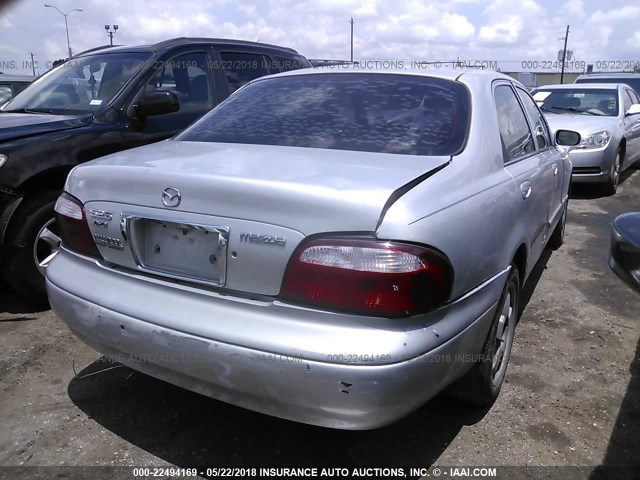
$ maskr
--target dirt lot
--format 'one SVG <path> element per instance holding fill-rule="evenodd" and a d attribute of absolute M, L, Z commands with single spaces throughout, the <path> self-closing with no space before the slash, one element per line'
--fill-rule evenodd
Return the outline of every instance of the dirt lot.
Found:
<path fill-rule="evenodd" d="M 537 266 L 525 293 L 526 306 L 518 328 L 506 384 L 496 404 L 487 412 L 474 412 L 440 396 L 406 419 L 387 428 L 368 432 L 340 432 L 297 424 L 242 410 L 160 382 L 123 367 L 90 375 L 111 365 L 78 341 L 50 311 L 37 312 L 5 290 L 0 295 L 0 465 L 202 465 L 231 466 L 256 465 L 411 466 L 521 465 L 577 466 L 624 465 L 638 468 L 610 478 L 627 478 L 640 472 L 640 296 L 617 279 L 607 267 L 610 222 L 617 214 L 640 209 L 640 171 L 628 176 L 615 197 L 600 197 L 583 188 L 574 190 L 565 245 L 558 252 L 546 253 Z M 594 467 L 583 469 L 549 470 L 550 478 L 589 478 Z M 0 468 L 0 477 L 33 476 L 23 470 Z"/>

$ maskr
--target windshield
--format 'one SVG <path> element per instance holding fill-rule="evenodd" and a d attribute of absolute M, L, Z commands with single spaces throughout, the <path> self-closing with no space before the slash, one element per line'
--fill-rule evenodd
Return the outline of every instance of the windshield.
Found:
<path fill-rule="evenodd" d="M 612 77 L 608 78 L 592 77 L 586 77 L 577 79 L 575 83 L 606 83 L 625 84 L 629 86 L 640 96 L 640 74 L 639 76 L 629 77 Z"/>
<path fill-rule="evenodd" d="M 539 107 L 545 112 L 551 112 L 557 114 L 575 114 L 601 116 L 617 116 L 619 111 L 617 89 L 587 89 L 583 88 L 567 89 L 547 89 L 541 88 L 533 91 L 532 95 Z"/>
<path fill-rule="evenodd" d="M 51 71 L 24 90 L 3 107 L 3 111 L 46 111 L 60 114 L 93 112 L 109 102 L 130 78 L 152 55 L 148 53 L 118 53 L 116 54 L 98 54 L 80 57 L 69 61 Z"/>
<path fill-rule="evenodd" d="M 470 101 L 467 89 L 458 82 L 435 78 L 390 74 L 341 73 L 336 74 L 300 75 L 261 80 L 240 89 L 227 100 L 175 139 L 185 141 L 218 142 L 274 145 L 419 155 L 453 155 L 463 148 L 469 123 Z"/>

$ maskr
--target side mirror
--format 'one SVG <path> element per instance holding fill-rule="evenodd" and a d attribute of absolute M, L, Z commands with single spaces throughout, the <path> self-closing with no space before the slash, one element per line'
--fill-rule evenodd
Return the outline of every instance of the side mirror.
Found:
<path fill-rule="evenodd" d="M 581 140 L 580 134 L 574 131 L 566 130 L 558 130 L 556 133 L 556 144 L 563 146 L 575 146 L 579 144 Z"/>
<path fill-rule="evenodd" d="M 157 91 L 148 93 L 141 97 L 137 104 L 134 107 L 134 111 L 141 117 L 145 117 L 173 113 L 179 110 L 179 100 L 175 93 L 168 91 Z"/>
<path fill-rule="evenodd" d="M 611 241 L 609 261 L 609 265 L 616 275 L 623 280 L 633 288 L 640 292 L 640 213 L 636 212 L 620 215 L 614 221 L 611 230 Z"/>
<path fill-rule="evenodd" d="M 629 108 L 625 113 L 625 116 L 640 114 L 640 104 L 632 104 Z"/>

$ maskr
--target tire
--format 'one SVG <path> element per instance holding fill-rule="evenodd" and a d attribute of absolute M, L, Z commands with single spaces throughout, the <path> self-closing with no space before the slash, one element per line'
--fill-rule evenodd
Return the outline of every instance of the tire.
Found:
<path fill-rule="evenodd" d="M 621 151 L 622 150 L 618 149 L 616 156 L 612 164 L 609 176 L 604 186 L 604 193 L 609 196 L 614 195 L 617 191 L 619 183 L 620 176 L 622 164 L 622 156 Z"/>
<path fill-rule="evenodd" d="M 567 218 L 568 212 L 568 200 L 564 202 L 562 216 L 551 235 L 547 244 L 547 247 L 553 250 L 555 250 L 559 248 L 563 245 Z"/>
<path fill-rule="evenodd" d="M 48 303 L 43 273 L 41 273 L 36 262 L 36 257 L 41 261 L 54 251 L 57 232 L 55 224 L 54 205 L 61 191 L 47 190 L 27 198 L 13 216 L 7 236 L 7 242 L 22 246 L 18 254 L 3 267 L 2 274 L 7 283 L 17 292 L 26 299 L 36 304 L 41 305 Z M 35 241 L 46 226 L 53 235 L 47 237 L 49 242 Z"/>
<path fill-rule="evenodd" d="M 473 406 L 484 408 L 490 407 L 496 400 L 503 384 L 511 351 L 516 324 L 518 319 L 520 292 L 520 277 L 517 267 L 513 264 L 501 295 L 493 321 L 479 359 L 468 372 L 450 387 L 449 392 L 457 399 Z M 497 358 L 499 360 L 494 368 L 494 362 Z M 500 327 L 503 331 L 498 336 Z"/>

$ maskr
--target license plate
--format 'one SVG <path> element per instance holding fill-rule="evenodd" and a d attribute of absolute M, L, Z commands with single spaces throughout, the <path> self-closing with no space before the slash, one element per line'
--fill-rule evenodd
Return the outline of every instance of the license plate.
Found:
<path fill-rule="evenodd" d="M 138 219 L 135 223 L 137 260 L 142 269 L 172 277 L 221 286 L 225 283 L 228 228 L 224 227 L 190 224 L 182 224 L 150 219 Z"/>

